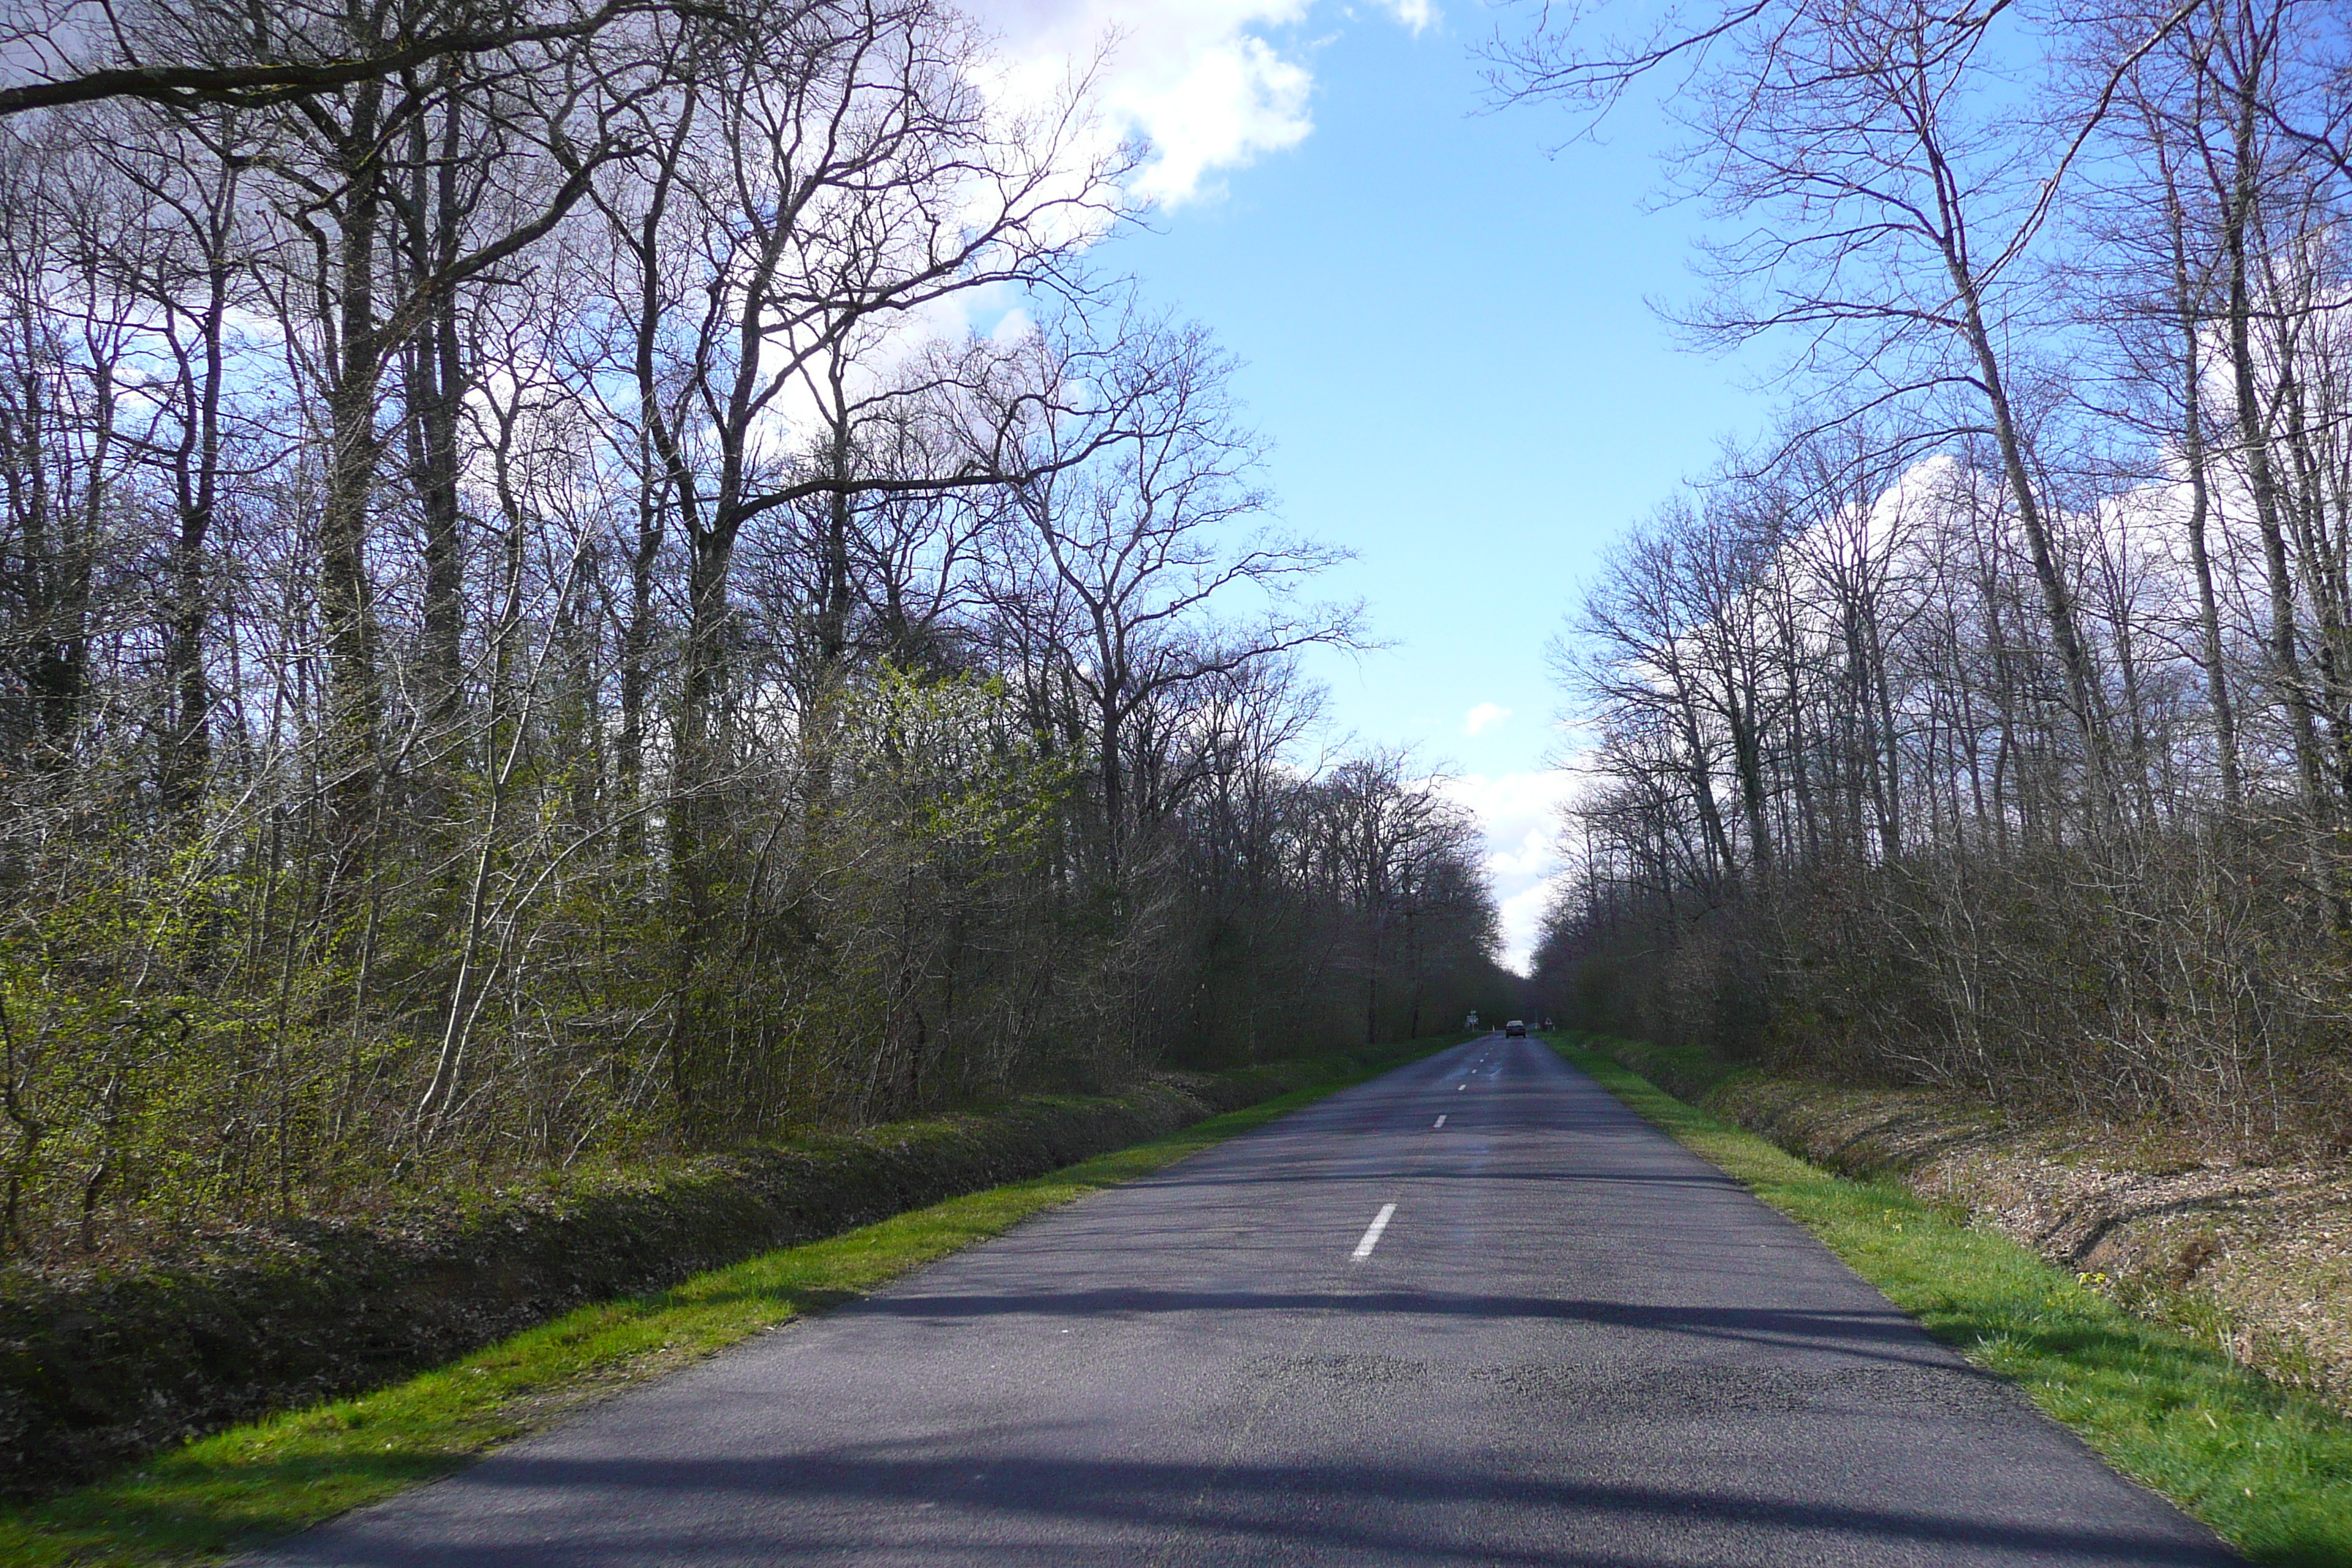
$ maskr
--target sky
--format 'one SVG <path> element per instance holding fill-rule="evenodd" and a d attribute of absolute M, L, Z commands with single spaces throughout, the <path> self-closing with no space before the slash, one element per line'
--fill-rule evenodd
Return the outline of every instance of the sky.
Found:
<path fill-rule="evenodd" d="M 1720 438 L 1759 427 L 1769 405 L 1732 364 L 1686 352 L 1644 301 L 1688 297 L 1690 242 L 1703 220 L 1686 207 L 1656 208 L 1655 121 L 1630 113 L 1600 142 L 1554 151 L 1570 129 L 1554 110 L 1489 110 L 1474 47 L 1526 14 L 1459 0 L 1001 0 L 984 8 L 1010 50 L 1031 58 L 1081 51 L 1108 26 L 1120 36 L 1101 83 L 1108 111 L 1154 148 L 1139 186 L 1159 204 L 1149 222 L 1098 247 L 1100 263 L 1138 278 L 1147 298 L 1204 323 L 1242 363 L 1235 387 L 1252 423 L 1273 446 L 1266 475 L 1283 528 L 1356 552 L 1324 585 L 1330 598 L 1365 600 L 1379 651 L 1312 658 L 1337 733 L 1365 744 L 1406 745 L 1482 818 L 1509 962 L 1525 963 L 1554 868 L 1560 698 L 1545 652 L 1609 541 L 1712 459 Z"/>

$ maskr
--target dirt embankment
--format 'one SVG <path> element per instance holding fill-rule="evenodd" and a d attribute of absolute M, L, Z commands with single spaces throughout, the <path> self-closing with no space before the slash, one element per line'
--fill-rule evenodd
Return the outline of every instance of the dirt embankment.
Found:
<path fill-rule="evenodd" d="M 1947 1213 L 1993 1227 L 2114 1294 L 2134 1311 L 2168 1321 L 2223 1346 L 2235 1359 L 2352 1412 L 2352 1168 L 2341 1163 L 2256 1163 L 2211 1146 L 2185 1130 L 2058 1119 L 2025 1121 L 1932 1089 L 1853 1089 L 1749 1071 L 1720 1078 L 1654 1052 L 1601 1045 L 1663 1086 L 1812 1162 L 1853 1177 L 1894 1179 Z"/>
<path fill-rule="evenodd" d="M 1119 1096 L 1034 1098 L 997 1108 L 488 1194 L 462 1207 L 428 1198 L 405 1215 L 280 1222 L 189 1238 L 175 1255 L 93 1268 L 0 1268 L 0 1494 L 33 1495 L 72 1483 L 163 1445 L 271 1412 L 376 1387 L 596 1300 L 658 1289 L 775 1247 L 814 1240 L 953 1196 L 1046 1172 L 1376 1063 L 1333 1058 L 1212 1076 L 1164 1074 Z"/>

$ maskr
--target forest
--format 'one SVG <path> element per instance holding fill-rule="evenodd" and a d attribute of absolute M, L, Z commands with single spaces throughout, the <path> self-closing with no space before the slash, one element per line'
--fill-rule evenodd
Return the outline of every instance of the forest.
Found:
<path fill-rule="evenodd" d="M 1102 128 L 1087 70 L 1038 80 L 936 0 L 31 0 L 7 8 L 0 154 L 0 1237 L 12 1258 L 72 1260 L 186 1228 L 365 1210 L 390 1192 L 707 1149 L 947 1107 L 1431 1034 L 1509 995 L 1475 825 L 1412 756 L 1332 738 L 1302 657 L 1370 646 L 1381 630 L 1316 585 L 1339 552 L 1282 530 L 1223 352 L 1091 258 L 1139 214 L 1125 184 L 1141 152 Z M 2247 700 L 2245 792 L 2268 801 L 2267 733 Z"/>
<path fill-rule="evenodd" d="M 1614 37 L 1539 29 L 1497 54 L 1499 89 L 1591 119 L 1663 71 L 1680 73 L 1671 187 L 1717 222 L 1677 322 L 1696 344 L 1766 355 L 1781 414 L 1623 535 L 1555 647 L 1582 784 L 1568 823 L 1569 873 L 1549 918 L 1537 979 L 1551 1004 L 1597 1026 L 1854 1080 L 1939 1085 L 1995 1104 L 2183 1121 L 2250 1144 L 2352 1138 L 2352 11 L 2320 0 L 2190 0 L 2156 5 L 1940 7 L 1893 0 L 1789 0 Z"/>

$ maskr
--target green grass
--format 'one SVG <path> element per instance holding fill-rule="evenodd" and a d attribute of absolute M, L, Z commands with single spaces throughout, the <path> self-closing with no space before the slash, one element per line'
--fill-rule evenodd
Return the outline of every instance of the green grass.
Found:
<path fill-rule="evenodd" d="M 1582 1037 L 1621 1064 L 1675 1096 L 1694 1102 L 1701 1100 L 1715 1089 L 1751 1070 L 1729 1064 L 1698 1046 L 1663 1046 L 1647 1041 L 1589 1034 Z"/>
<path fill-rule="evenodd" d="M 1553 1047 L 1635 1110 L 1806 1227 L 1860 1274 L 1971 1361 L 2020 1384 L 2041 1408 L 2075 1431 L 2119 1469 L 2170 1498 L 2261 1563 L 2352 1565 L 2352 1425 L 2320 1403 L 2267 1381 L 2186 1334 L 2134 1318 L 2108 1297 L 1999 1235 L 1958 1225 L 1890 1184 L 1861 1184 L 1836 1177 L 1670 1096 L 1610 1056 L 1552 1039 Z"/>
<path fill-rule="evenodd" d="M 309 1408 L 197 1440 L 99 1483 L 42 1503 L 0 1510 L 0 1563 L 14 1568 L 176 1563 L 215 1557 L 296 1531 L 447 1473 L 599 1396 L 682 1366 L 793 1319 L 836 1305 L 1048 1208 L 1149 1173 L 1444 1045 L 1385 1051 L 1360 1069 L 1047 1175 L 949 1200 L 821 1242 L 775 1251 L 694 1279 L 668 1291 L 583 1308 L 438 1370 L 373 1394 Z"/>

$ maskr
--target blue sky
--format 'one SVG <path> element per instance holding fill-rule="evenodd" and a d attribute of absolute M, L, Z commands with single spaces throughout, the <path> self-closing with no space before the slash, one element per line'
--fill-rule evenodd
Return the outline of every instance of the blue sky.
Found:
<path fill-rule="evenodd" d="M 1474 47 L 1498 15 L 1475 0 L 1391 0 L 1387 5 L 1202 0 L 1118 3 L 1078 6 L 1125 33 L 1110 86 L 1115 100 L 1136 73 L 1133 120 L 1162 145 L 1168 199 L 1151 226 L 1107 244 L 1100 259 L 1139 278 L 1149 296 L 1207 324 L 1244 363 L 1237 386 L 1254 423 L 1274 444 L 1269 474 L 1285 526 L 1358 552 L 1328 583 L 1334 597 L 1364 597 L 1387 650 L 1315 661 L 1339 729 L 1370 742 L 1415 745 L 1423 760 L 1463 774 L 1455 790 L 1486 818 L 1514 955 L 1531 936 L 1558 781 L 1546 766 L 1559 702 L 1544 652 L 1607 541 L 1713 457 L 1718 437 L 1759 426 L 1767 406 L 1727 363 L 1681 351 L 1644 299 L 1685 297 L 1694 211 L 1646 211 L 1657 181 L 1654 121 L 1629 116 L 1604 141 L 1549 154 L 1568 126 L 1540 108 L 1486 112 Z M 1057 9 L 1032 0 L 1029 21 Z"/>

